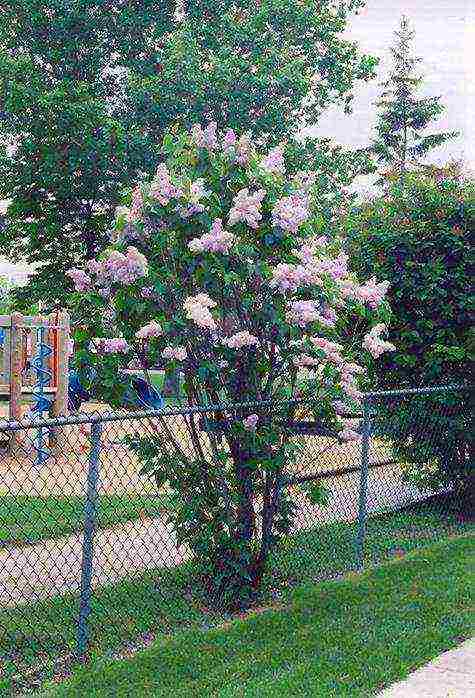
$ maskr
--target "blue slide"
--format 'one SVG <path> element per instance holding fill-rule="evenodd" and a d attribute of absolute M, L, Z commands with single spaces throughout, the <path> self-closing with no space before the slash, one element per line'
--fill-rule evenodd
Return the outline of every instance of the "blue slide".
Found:
<path fill-rule="evenodd" d="M 131 387 L 126 392 L 124 396 L 124 406 L 130 407 L 130 406 L 142 408 L 161 409 L 164 405 L 164 400 L 157 390 L 148 384 L 144 379 L 134 376 L 131 382 Z M 80 381 L 79 374 L 75 371 L 70 371 L 69 378 L 69 408 L 77 412 L 80 409 L 82 402 L 88 402 L 92 397 L 89 391 L 84 388 Z"/>

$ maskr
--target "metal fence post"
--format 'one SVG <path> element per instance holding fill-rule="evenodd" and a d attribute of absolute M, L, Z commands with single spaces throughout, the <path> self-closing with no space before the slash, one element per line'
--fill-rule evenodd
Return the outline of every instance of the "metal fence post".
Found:
<path fill-rule="evenodd" d="M 362 570 L 364 566 L 364 542 L 366 529 L 367 509 L 368 482 L 369 462 L 369 448 L 371 427 L 370 420 L 371 398 L 364 395 L 363 402 L 363 426 L 361 448 L 360 486 L 359 493 L 358 520 L 358 525 L 356 539 L 356 562 L 358 570 Z"/>
<path fill-rule="evenodd" d="M 80 600 L 77 631 L 77 655 L 80 660 L 84 660 L 87 648 L 89 632 L 89 617 L 91 609 L 93 560 L 93 543 L 96 521 L 98 490 L 99 466 L 101 443 L 102 424 L 98 421 L 91 424 L 90 441 L 90 448 L 86 498 L 84 512 L 84 530 L 81 565 L 81 577 Z"/>

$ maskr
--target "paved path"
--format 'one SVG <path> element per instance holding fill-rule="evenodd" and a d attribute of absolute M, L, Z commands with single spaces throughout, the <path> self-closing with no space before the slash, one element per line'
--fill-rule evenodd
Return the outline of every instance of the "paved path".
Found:
<path fill-rule="evenodd" d="M 27 547 L 10 547 L 0 551 L 0 606 L 14 606 L 68 593 L 78 594 L 80 587 L 83 534 L 75 534 L 71 536 L 47 540 Z M 92 584 L 96 587 L 113 584 L 125 577 L 132 577 L 150 569 L 175 566 L 187 558 L 188 550 L 178 547 L 172 527 L 159 518 L 131 522 L 96 532 L 94 542 L 93 575 Z M 358 513 L 359 473 L 353 473 L 332 479 L 325 483 L 331 492 L 330 506 L 323 508 L 313 506 L 296 491 L 296 501 L 301 502 L 293 530 L 303 530 L 334 521 L 353 521 Z M 400 480 L 398 467 L 370 470 L 368 485 L 368 511 L 374 513 L 378 511 L 396 509 L 421 497 L 416 489 L 403 484 Z"/>
<path fill-rule="evenodd" d="M 391 687 L 380 694 L 379 698 L 475 698 L 475 639 L 470 639 L 457 648 L 441 655 L 428 665 L 411 674 L 407 679 Z"/>

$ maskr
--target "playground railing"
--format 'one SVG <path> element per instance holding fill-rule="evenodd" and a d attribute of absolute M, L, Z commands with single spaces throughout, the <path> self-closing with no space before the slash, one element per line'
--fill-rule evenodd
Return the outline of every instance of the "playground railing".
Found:
<path fill-rule="evenodd" d="M 55 676 L 65 675 L 73 663 L 99 652 L 118 657 L 135 652 L 160 636 L 184 627 L 209 627 L 222 622 L 229 612 L 216 595 L 210 597 L 194 557 L 176 529 L 177 511 L 184 513 L 193 489 L 208 493 L 213 506 L 221 506 L 233 476 L 231 467 L 220 462 L 222 484 L 213 490 L 206 469 L 179 492 L 157 475 L 158 466 L 173 471 L 200 457 L 213 473 L 230 432 L 247 439 L 242 420 L 257 414 L 257 429 L 270 429 L 299 447 L 281 473 L 282 490 L 291 506 L 291 522 L 272 553 L 257 603 L 284 600 L 294 586 L 341 576 L 405 553 L 447 535 L 471 530 L 463 484 L 469 480 L 472 389 L 467 386 L 438 386 L 425 388 L 366 393 L 359 411 L 348 416 L 359 439 L 344 441 L 312 416 L 311 404 L 301 401 L 245 403 L 185 407 L 171 402 L 161 410 L 108 412 L 97 404 L 94 411 L 49 419 L 0 420 L 0 665 L 0 691 L 23 692 Z M 39 465 L 36 458 L 39 429 L 45 442 L 50 441 L 49 457 Z M 261 531 L 262 496 L 253 499 L 256 530 Z"/>

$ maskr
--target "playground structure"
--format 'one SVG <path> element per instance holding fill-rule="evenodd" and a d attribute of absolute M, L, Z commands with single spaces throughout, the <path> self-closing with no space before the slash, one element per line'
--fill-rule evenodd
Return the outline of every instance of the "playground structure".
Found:
<path fill-rule="evenodd" d="M 24 316 L 20 313 L 0 316 L 0 398 L 9 402 L 8 418 L 16 422 L 24 416 L 24 404 L 26 400 L 29 404 L 29 416 L 41 418 L 47 413 L 53 416 L 66 416 L 68 412 L 70 329 L 70 320 L 67 312 L 59 311 L 47 316 Z M 36 447 L 38 463 L 42 463 L 49 455 L 49 447 L 53 442 L 61 448 L 61 430 L 57 429 L 52 433 L 45 435 L 42 429 L 38 429 Z M 8 445 L 10 449 L 15 447 L 15 438 L 11 437 Z"/>
<path fill-rule="evenodd" d="M 58 311 L 48 316 L 24 316 L 19 313 L 0 315 L 0 400 L 9 402 L 8 417 L 10 421 L 18 421 L 25 417 L 25 402 L 29 403 L 26 413 L 29 419 L 47 416 L 67 416 L 71 410 L 78 411 L 83 403 L 93 398 L 82 384 L 79 374 L 69 368 L 70 350 L 70 319 L 67 312 Z M 138 375 L 124 375 L 120 377 L 129 385 L 123 396 L 123 407 L 129 409 L 146 408 L 158 409 L 163 407 L 164 400 L 154 387 Z M 48 430 L 38 426 L 35 444 L 36 464 L 41 465 L 50 457 L 52 446 L 59 450 L 65 445 L 64 429 L 60 427 Z M 18 444 L 19 437 L 17 432 L 11 434 L 6 444 L 9 451 L 13 451 Z"/>

